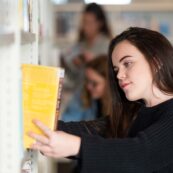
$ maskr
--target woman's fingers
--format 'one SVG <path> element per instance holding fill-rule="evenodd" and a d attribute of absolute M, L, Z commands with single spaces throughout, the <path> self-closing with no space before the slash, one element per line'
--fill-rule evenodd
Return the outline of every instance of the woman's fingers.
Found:
<path fill-rule="evenodd" d="M 44 152 L 44 155 L 48 157 L 55 157 L 53 153 L 51 152 Z"/>
<path fill-rule="evenodd" d="M 45 145 L 49 145 L 49 139 L 46 137 L 45 136 L 36 134 L 32 132 L 29 132 L 28 135 L 40 143 Z"/>
<path fill-rule="evenodd" d="M 37 141 L 36 143 L 32 144 L 31 149 L 37 150 L 41 152 L 44 156 L 51 157 L 55 157 L 55 154 L 53 150 L 52 151 L 52 147 L 49 146 Z"/>
<path fill-rule="evenodd" d="M 31 148 L 35 150 L 39 150 L 41 152 L 45 155 L 45 153 L 52 153 L 52 151 L 51 147 L 44 145 L 41 144 L 41 145 L 38 143 L 36 143 L 32 145 Z"/>
<path fill-rule="evenodd" d="M 33 120 L 33 123 L 43 131 L 45 135 L 47 135 L 49 138 L 51 135 L 52 131 L 45 125 L 41 122 L 37 120 Z"/>

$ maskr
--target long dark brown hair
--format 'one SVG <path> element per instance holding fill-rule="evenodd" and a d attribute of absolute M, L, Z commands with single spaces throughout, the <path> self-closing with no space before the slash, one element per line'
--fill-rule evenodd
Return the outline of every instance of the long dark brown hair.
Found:
<path fill-rule="evenodd" d="M 101 33 L 109 38 L 111 38 L 112 35 L 111 34 L 110 28 L 109 28 L 106 16 L 104 11 L 102 7 L 102 6 L 99 5 L 95 3 L 90 3 L 86 5 L 83 11 L 83 14 L 88 13 L 90 13 L 94 15 L 98 21 L 102 24 L 100 28 L 100 33 Z M 82 29 L 79 32 L 79 41 L 81 41 L 85 39 L 85 35 Z"/>
<path fill-rule="evenodd" d="M 136 116 L 139 109 L 141 105 L 138 101 L 128 101 L 123 92 L 120 88 L 118 84 L 118 80 L 116 77 L 116 73 L 114 70 L 112 62 L 112 53 L 115 47 L 121 42 L 125 40 L 129 41 L 133 45 L 143 54 L 149 64 L 150 65 L 153 77 L 153 82 L 159 89 L 165 93 L 169 94 L 173 94 L 173 48 L 170 42 L 161 34 L 155 31 L 143 28 L 135 27 L 131 27 L 123 32 L 112 40 L 109 47 L 109 60 L 108 64 L 109 68 L 108 67 L 109 73 L 109 80 L 112 99 L 111 100 L 111 123 L 112 135 L 116 137 L 125 137 L 131 124 L 133 120 Z"/>

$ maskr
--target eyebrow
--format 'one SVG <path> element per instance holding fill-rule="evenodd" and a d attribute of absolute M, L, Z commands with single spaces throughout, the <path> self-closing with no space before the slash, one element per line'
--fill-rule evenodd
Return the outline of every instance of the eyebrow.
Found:
<path fill-rule="evenodd" d="M 123 56 L 119 61 L 119 64 L 121 62 L 125 59 L 129 57 L 133 57 L 129 55 L 125 55 L 127 56 Z M 118 68 L 115 66 L 113 66 L 113 68 Z"/>

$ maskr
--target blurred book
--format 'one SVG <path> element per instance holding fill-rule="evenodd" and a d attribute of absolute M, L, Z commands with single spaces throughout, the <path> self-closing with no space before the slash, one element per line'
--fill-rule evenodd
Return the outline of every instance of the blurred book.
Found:
<path fill-rule="evenodd" d="M 59 117 L 60 101 L 63 81 L 64 75 L 64 70 L 61 68 L 43 66 L 37 65 L 27 64 L 23 64 L 22 67 L 22 87 L 23 103 L 22 101 L 23 107 L 23 113 L 24 135 L 24 147 L 26 148 L 30 148 L 31 144 L 33 144 L 35 141 L 27 135 L 27 132 L 31 131 L 38 134 L 42 134 L 41 130 L 35 126 L 32 122 L 33 119 L 37 119 L 44 123 L 47 126 L 52 130 L 55 130 L 58 117 Z"/>

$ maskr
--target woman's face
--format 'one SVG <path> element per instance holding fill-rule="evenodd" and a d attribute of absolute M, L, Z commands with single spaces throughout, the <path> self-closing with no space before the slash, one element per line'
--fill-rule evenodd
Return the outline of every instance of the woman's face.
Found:
<path fill-rule="evenodd" d="M 104 95 L 105 91 L 105 87 L 106 83 L 105 79 L 95 71 L 93 69 L 89 68 L 87 68 L 86 71 L 86 85 L 88 90 L 91 95 L 92 98 L 95 99 L 101 99 Z"/>
<path fill-rule="evenodd" d="M 82 25 L 82 29 L 86 37 L 89 38 L 93 37 L 98 34 L 101 26 L 100 22 L 96 19 L 96 16 L 92 13 L 85 13 L 83 14 Z"/>
<path fill-rule="evenodd" d="M 153 79 L 151 70 L 149 65 L 143 54 L 134 46 L 128 41 L 124 41 L 120 42 L 114 49 L 112 55 L 112 60 L 114 68 L 114 69 L 117 73 L 117 77 L 119 84 L 119 85 L 124 92 L 128 100 L 133 101 L 141 99 L 146 100 L 150 99 L 153 95 L 153 88 L 152 79 Z"/>

